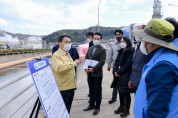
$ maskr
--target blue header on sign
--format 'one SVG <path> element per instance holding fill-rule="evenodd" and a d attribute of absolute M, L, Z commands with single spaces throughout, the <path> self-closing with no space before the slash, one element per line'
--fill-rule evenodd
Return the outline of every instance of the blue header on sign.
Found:
<path fill-rule="evenodd" d="M 40 60 L 36 60 L 31 62 L 27 62 L 28 66 L 31 71 L 32 74 L 36 72 L 45 68 L 50 65 L 48 59 L 46 58 L 44 58 Z"/>

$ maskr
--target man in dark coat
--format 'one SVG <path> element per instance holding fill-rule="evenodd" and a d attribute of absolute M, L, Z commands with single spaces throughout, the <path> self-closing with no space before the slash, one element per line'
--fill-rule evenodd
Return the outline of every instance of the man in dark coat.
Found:
<path fill-rule="evenodd" d="M 89 47 L 92 47 L 93 45 L 93 39 L 94 33 L 92 32 L 87 32 L 86 37 L 88 43 L 89 41 Z M 89 82 L 87 77 L 88 86 L 89 88 Z M 90 97 L 90 89 L 89 92 L 88 97 Z M 88 102 L 90 102 L 89 100 Z"/>
<path fill-rule="evenodd" d="M 141 40 L 136 37 L 135 38 L 135 39 L 137 43 L 136 49 L 133 56 L 132 68 L 130 80 L 128 84 L 128 86 L 129 88 L 134 90 L 134 93 L 136 93 L 136 91 L 139 85 L 142 73 L 143 68 L 146 63 L 146 55 L 141 52 L 140 48 Z"/>
<path fill-rule="evenodd" d="M 88 69 L 85 70 L 88 76 L 88 80 L 90 93 L 90 102 L 88 107 L 84 109 L 84 111 L 88 111 L 94 109 L 93 115 L 95 115 L 99 113 L 100 111 L 100 106 L 102 98 L 102 87 L 103 69 L 103 65 L 105 64 L 106 56 L 106 49 L 103 48 L 100 44 L 102 39 L 102 35 L 99 33 L 95 33 L 94 36 L 93 40 L 94 46 L 90 47 L 86 55 L 86 59 L 88 59 L 98 61 L 98 63 L 94 66 L 89 66 Z"/>

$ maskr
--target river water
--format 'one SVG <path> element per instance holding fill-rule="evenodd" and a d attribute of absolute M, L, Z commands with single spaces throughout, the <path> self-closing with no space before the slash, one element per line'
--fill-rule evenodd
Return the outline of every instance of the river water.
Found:
<path fill-rule="evenodd" d="M 12 77 L 16 77 L 28 71 L 29 71 L 27 65 L 26 67 L 26 63 L 25 63 L 23 64 L 22 64 L 15 66 L 4 69 L 1 69 L 0 72 L 0 83 L 1 83 L 10 79 L 12 79 Z"/>

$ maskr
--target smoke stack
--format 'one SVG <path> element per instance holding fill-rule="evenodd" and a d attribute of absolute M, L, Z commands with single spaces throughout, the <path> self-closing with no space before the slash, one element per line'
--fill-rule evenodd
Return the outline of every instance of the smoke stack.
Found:
<path fill-rule="evenodd" d="M 161 10 L 162 6 L 161 5 L 161 1 L 157 0 L 154 0 L 153 12 L 152 19 L 161 19 L 162 18 L 162 14 Z"/>

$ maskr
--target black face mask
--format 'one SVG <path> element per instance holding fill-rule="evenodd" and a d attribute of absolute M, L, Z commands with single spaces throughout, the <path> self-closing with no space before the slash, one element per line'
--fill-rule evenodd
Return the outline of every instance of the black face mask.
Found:
<path fill-rule="evenodd" d="M 116 37 L 116 38 L 119 43 L 122 37 Z"/>

